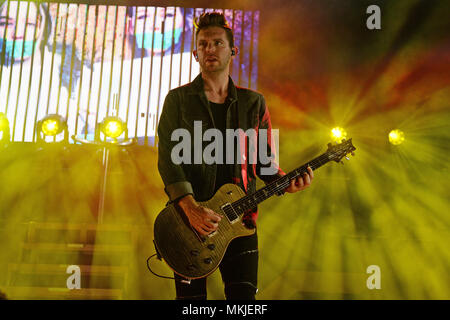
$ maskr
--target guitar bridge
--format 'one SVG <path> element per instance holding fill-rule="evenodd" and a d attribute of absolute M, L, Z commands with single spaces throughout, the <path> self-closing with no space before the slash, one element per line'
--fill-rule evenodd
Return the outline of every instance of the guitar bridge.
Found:
<path fill-rule="evenodd" d="M 217 230 L 207 235 L 209 238 L 210 238 L 217 234 Z"/>

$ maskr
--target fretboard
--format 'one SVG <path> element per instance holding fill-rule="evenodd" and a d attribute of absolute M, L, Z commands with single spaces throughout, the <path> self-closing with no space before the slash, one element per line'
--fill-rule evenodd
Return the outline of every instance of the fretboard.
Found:
<path fill-rule="evenodd" d="M 229 219 L 233 220 L 249 210 L 255 208 L 258 204 L 274 195 L 281 194 L 289 185 L 291 180 L 303 175 L 305 173 L 307 173 L 307 168 L 309 165 L 313 171 L 330 161 L 328 153 L 324 153 L 316 158 L 268 184 L 254 193 L 246 196 L 230 204 L 230 205 L 225 211 Z"/>

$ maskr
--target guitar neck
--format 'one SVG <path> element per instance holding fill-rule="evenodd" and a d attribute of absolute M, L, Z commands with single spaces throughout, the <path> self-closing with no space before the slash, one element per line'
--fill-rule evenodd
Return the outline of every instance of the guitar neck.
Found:
<path fill-rule="evenodd" d="M 285 175 L 279 178 L 268 184 L 264 187 L 258 190 L 254 193 L 246 196 L 230 204 L 233 212 L 239 216 L 245 212 L 256 207 L 260 203 L 274 195 L 282 193 L 289 185 L 291 180 L 303 175 L 305 173 L 307 173 L 307 168 L 309 165 L 313 171 L 330 161 L 328 153 L 324 153 L 311 161 L 299 167 Z"/>

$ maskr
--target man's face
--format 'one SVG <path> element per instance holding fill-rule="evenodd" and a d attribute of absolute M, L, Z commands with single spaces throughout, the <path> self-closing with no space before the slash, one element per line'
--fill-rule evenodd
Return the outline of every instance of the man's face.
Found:
<path fill-rule="evenodd" d="M 217 72 L 229 69 L 231 58 L 231 50 L 229 42 L 227 38 L 226 31 L 220 27 L 213 26 L 202 30 L 198 33 L 197 40 L 197 48 L 196 52 L 198 56 L 197 59 L 200 65 L 202 71 L 209 72 Z"/>
<path fill-rule="evenodd" d="M 34 3 L 30 3 L 28 15 L 28 20 L 27 17 L 27 7 L 28 3 L 26 2 L 10 1 L 10 7 L 7 15 L 7 3 L 6 1 L 0 11 L 0 37 L 6 40 L 27 41 L 33 40 L 36 24 L 36 20 L 39 25 L 39 19 L 37 21 L 38 12 L 37 8 Z M 17 12 L 19 9 L 18 16 L 17 16 Z M 16 15 L 18 20 L 16 22 Z"/>

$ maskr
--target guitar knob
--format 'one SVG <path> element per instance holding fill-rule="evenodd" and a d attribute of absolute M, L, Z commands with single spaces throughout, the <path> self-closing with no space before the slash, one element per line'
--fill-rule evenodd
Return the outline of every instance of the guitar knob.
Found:
<path fill-rule="evenodd" d="M 206 258 L 205 260 L 204 258 L 204 263 L 207 264 L 211 264 L 212 263 L 212 259 L 210 258 Z"/>
<path fill-rule="evenodd" d="M 215 249 L 215 244 L 209 244 L 207 247 L 208 249 L 213 250 Z"/>
<path fill-rule="evenodd" d="M 198 256 L 199 255 L 199 251 L 197 250 L 191 250 L 190 252 L 192 256 Z"/>

